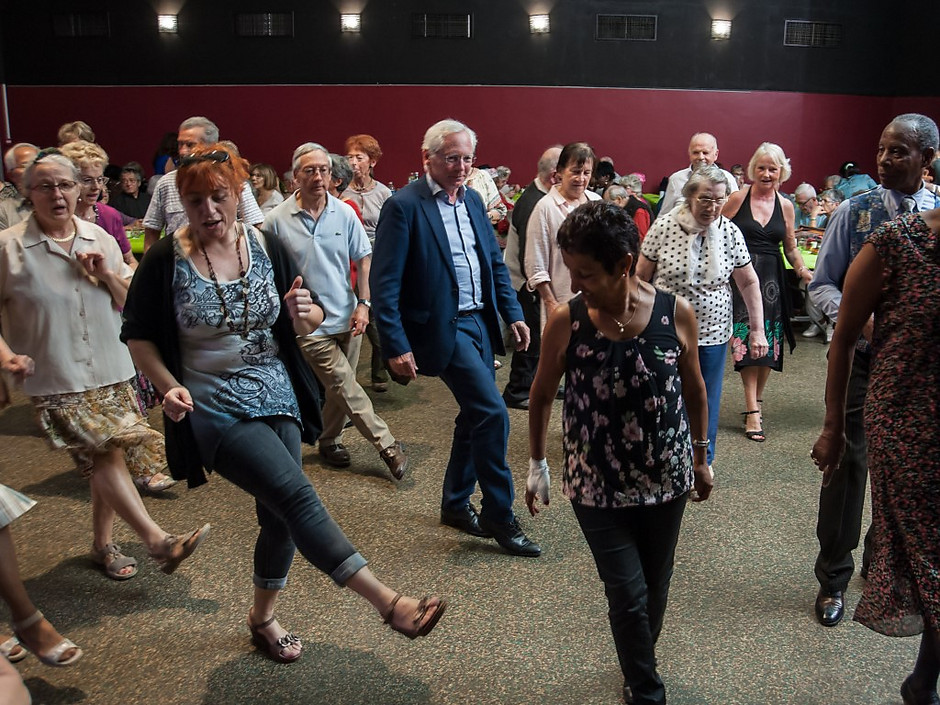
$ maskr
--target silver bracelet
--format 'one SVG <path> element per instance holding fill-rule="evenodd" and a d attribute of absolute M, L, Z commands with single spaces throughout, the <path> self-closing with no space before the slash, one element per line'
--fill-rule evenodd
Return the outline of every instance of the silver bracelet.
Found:
<path fill-rule="evenodd" d="M 692 446 L 695 448 L 709 448 L 709 440 L 704 440 L 692 439 Z"/>

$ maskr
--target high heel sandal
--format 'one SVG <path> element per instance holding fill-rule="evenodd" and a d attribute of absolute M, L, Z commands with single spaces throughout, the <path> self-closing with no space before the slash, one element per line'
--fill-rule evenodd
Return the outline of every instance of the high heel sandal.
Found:
<path fill-rule="evenodd" d="M 303 645 L 301 639 L 294 634 L 290 632 L 279 638 L 272 641 L 259 631 L 272 624 L 275 620 L 274 616 L 262 623 L 254 626 L 251 621 L 251 613 L 248 614 L 248 625 L 252 638 L 252 644 L 265 653 L 275 662 L 287 664 L 297 661 L 302 654 Z M 301 649 L 291 655 L 290 650 L 297 644 Z"/>
<path fill-rule="evenodd" d="M 175 536 L 166 536 L 158 551 L 149 552 L 150 557 L 157 562 L 162 572 L 168 575 L 173 573 L 185 559 L 189 557 L 209 534 L 212 525 L 207 523 L 202 527 L 187 534 Z M 174 549 L 179 543 L 182 549 L 174 556 Z"/>
<path fill-rule="evenodd" d="M 762 428 L 754 430 L 745 430 L 745 437 L 750 440 L 757 442 L 764 442 L 766 439 L 766 435 Z M 741 412 L 741 415 L 745 417 L 754 414 L 761 414 L 760 410 L 749 411 Z"/>
<path fill-rule="evenodd" d="M 14 635 L 0 643 L 0 656 L 4 657 L 11 663 L 16 663 L 21 661 L 27 657 L 28 652 Z"/>
<path fill-rule="evenodd" d="M 413 621 L 413 629 L 401 629 L 392 622 L 397 604 L 402 597 L 402 593 L 397 593 L 387 609 L 383 622 L 391 628 L 413 640 L 419 637 L 427 636 L 436 625 L 446 609 L 447 602 L 436 596 L 425 596 L 419 602 L 415 611 Z M 429 619 L 423 625 L 421 623 L 428 611 L 428 609 L 436 609 Z"/>
<path fill-rule="evenodd" d="M 69 666 L 77 662 L 83 655 L 83 651 L 70 640 L 63 637 L 59 643 L 47 652 L 41 653 L 31 648 L 22 635 L 22 631 L 35 625 L 45 618 L 42 612 L 37 610 L 33 615 L 19 622 L 13 622 L 14 635 L 24 649 L 33 652 L 43 664 L 54 667 L 62 667 Z M 70 650 L 75 650 L 71 656 L 63 659 L 64 654 Z"/>

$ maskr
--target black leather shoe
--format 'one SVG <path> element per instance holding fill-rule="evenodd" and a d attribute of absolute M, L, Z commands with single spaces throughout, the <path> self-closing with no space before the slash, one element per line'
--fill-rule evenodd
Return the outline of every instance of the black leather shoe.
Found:
<path fill-rule="evenodd" d="M 931 691 L 918 695 L 913 689 L 911 683 L 912 676 L 908 676 L 902 684 L 900 690 L 904 705 L 940 705 L 940 697 L 936 690 Z"/>
<path fill-rule="evenodd" d="M 529 410 L 529 399 L 527 396 L 526 398 L 515 400 L 504 400 L 508 408 L 523 410 Z"/>
<path fill-rule="evenodd" d="M 472 504 L 469 503 L 462 508 L 455 510 L 441 510 L 441 523 L 457 529 L 473 536 L 485 538 L 491 537 L 490 533 L 481 528 L 479 523 L 478 512 Z"/>
<path fill-rule="evenodd" d="M 844 616 L 844 595 L 843 591 L 839 591 L 827 592 L 821 589 L 817 597 L 815 604 L 815 611 L 817 619 L 822 626 L 833 627 L 839 624 L 842 620 Z"/>
<path fill-rule="evenodd" d="M 480 528 L 488 532 L 509 554 L 526 557 L 538 557 L 541 553 L 541 548 L 527 537 L 522 530 L 516 517 L 510 523 L 501 523 L 489 522 L 480 517 L 479 522 Z"/>
<path fill-rule="evenodd" d="M 631 688 L 627 685 L 623 685 L 623 700 L 626 705 L 634 705 L 634 699 L 633 694 Z"/>

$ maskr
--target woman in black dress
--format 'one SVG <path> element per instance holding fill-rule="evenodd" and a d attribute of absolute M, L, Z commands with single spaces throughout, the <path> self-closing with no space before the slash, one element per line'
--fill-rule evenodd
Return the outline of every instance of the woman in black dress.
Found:
<path fill-rule="evenodd" d="M 764 309 L 764 327 L 769 348 L 765 356 L 755 359 L 748 356 L 749 317 L 746 305 L 737 288 L 733 286 L 734 323 L 731 343 L 735 369 L 741 375 L 745 396 L 745 434 L 748 439 L 762 443 L 767 437 L 763 429 L 761 407 L 764 391 L 771 370 L 782 371 L 783 338 L 789 342 L 791 351 L 795 344 L 790 322 L 789 300 L 786 295 L 784 266 L 780 251 L 781 241 L 784 253 L 799 278 L 808 284 L 813 275 L 803 261 L 794 233 L 794 207 L 790 201 L 779 194 L 778 189 L 790 176 L 790 164 L 782 149 L 776 144 L 765 142 L 760 145 L 749 162 L 748 175 L 753 183 L 733 193 L 721 213 L 732 220 L 742 231 L 760 283 Z"/>

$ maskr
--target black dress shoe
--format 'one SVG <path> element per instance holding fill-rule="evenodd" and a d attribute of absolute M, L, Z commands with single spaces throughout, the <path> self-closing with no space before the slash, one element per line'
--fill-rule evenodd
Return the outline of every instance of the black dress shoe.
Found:
<path fill-rule="evenodd" d="M 513 518 L 511 522 L 504 523 L 489 522 L 480 517 L 479 524 L 484 531 L 488 531 L 497 542 L 502 547 L 510 554 L 525 557 L 538 557 L 541 553 L 541 548 L 526 536 L 519 525 L 517 518 Z"/>
<path fill-rule="evenodd" d="M 817 619 L 822 626 L 833 627 L 840 623 L 844 616 L 844 595 L 843 591 L 836 591 L 828 592 L 821 589 L 817 597 L 815 604 L 815 611 Z"/>
<path fill-rule="evenodd" d="M 530 402 L 528 397 L 516 400 L 504 400 L 508 408 L 523 410 L 528 410 Z"/>
<path fill-rule="evenodd" d="M 931 691 L 918 695 L 913 689 L 911 685 L 912 676 L 908 676 L 901 685 L 900 692 L 904 705 L 940 705 L 940 697 L 936 690 Z"/>
<path fill-rule="evenodd" d="M 443 524 L 457 529 L 473 536 L 485 538 L 491 537 L 490 533 L 481 528 L 479 523 L 478 512 L 472 504 L 469 503 L 462 508 L 454 510 L 446 510 L 442 508 L 440 521 Z"/>
<path fill-rule="evenodd" d="M 626 705 L 633 705 L 635 701 L 633 696 L 632 689 L 627 685 L 623 685 L 623 700 Z"/>

